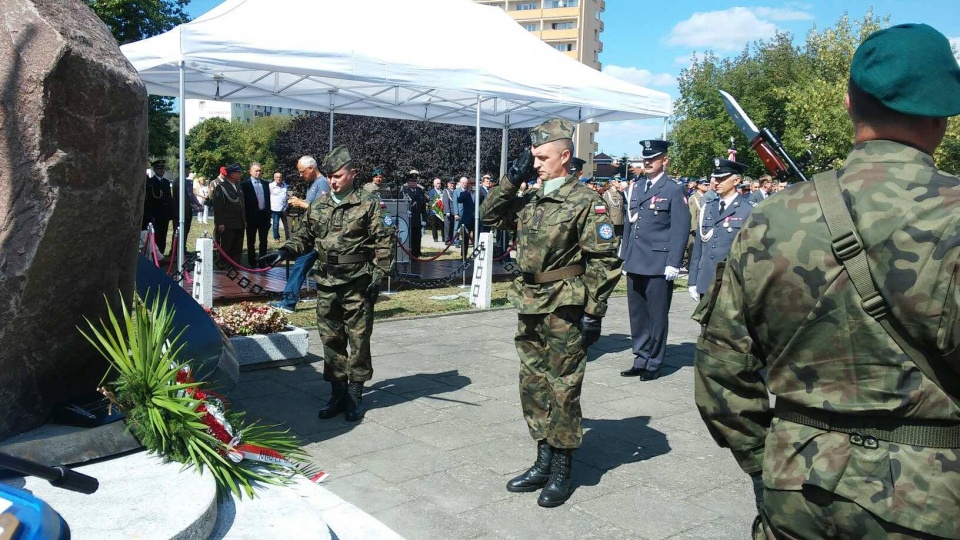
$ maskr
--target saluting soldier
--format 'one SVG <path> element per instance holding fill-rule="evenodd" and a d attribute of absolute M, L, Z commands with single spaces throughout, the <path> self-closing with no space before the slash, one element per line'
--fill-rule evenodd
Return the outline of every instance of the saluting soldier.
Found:
<path fill-rule="evenodd" d="M 705 294 L 714 280 L 717 264 L 727 257 L 734 239 L 755 205 L 745 197 L 738 194 L 736 187 L 746 169 L 744 164 L 717 157 L 714 161 L 715 167 L 710 177 L 717 179 L 717 192 L 718 198 L 704 205 L 697 224 L 694 247 L 689 264 L 688 290 L 692 298 L 697 301 Z"/>
<path fill-rule="evenodd" d="M 634 360 L 631 367 L 620 374 L 625 377 L 638 377 L 642 381 L 650 381 L 659 377 L 665 354 L 668 331 L 668 315 L 672 299 L 673 281 L 678 277 L 689 235 L 690 215 L 683 187 L 667 174 L 669 141 L 660 140 L 641 140 L 644 177 L 639 178 L 628 190 L 626 211 L 627 219 L 620 254 L 628 282 L 627 295 Z"/>
<path fill-rule="evenodd" d="M 796 184 L 756 207 L 735 239 L 721 278 L 698 307 L 698 319 L 706 328 L 696 347 L 694 396 L 701 415 L 718 445 L 729 447 L 744 472 L 752 477 L 760 512 L 753 538 L 960 538 L 960 394 L 956 372 L 960 356 L 960 178 L 936 169 L 933 154 L 944 138 L 948 117 L 960 115 L 960 70 L 947 37 L 926 25 L 902 24 L 871 33 L 853 54 L 845 104 L 854 126 L 854 145 L 840 169 L 819 174 L 810 182 Z M 777 397 L 771 408 L 768 391 Z"/>
<path fill-rule="evenodd" d="M 600 338 L 601 318 L 606 314 L 608 298 L 620 277 L 613 226 L 605 212 L 601 198 L 577 180 L 577 174 L 570 172 L 574 126 L 566 120 L 553 119 L 531 129 L 532 144 L 510 167 L 507 174 L 485 199 L 481 208 L 482 222 L 491 227 L 516 230 L 518 265 L 522 273 L 513 283 L 507 296 L 518 310 L 518 329 L 515 342 L 520 360 L 520 393 L 522 409 L 532 438 L 537 441 L 537 457 L 533 467 L 507 483 L 508 492 L 527 492 L 543 488 L 537 503 L 545 507 L 559 506 L 569 498 L 573 490 L 571 479 L 572 453 L 582 442 L 580 394 L 586 363 L 586 348 Z M 518 188 L 536 175 L 543 181 L 542 189 L 529 189 L 521 196 Z"/>
<path fill-rule="evenodd" d="M 389 274 L 393 261 L 393 222 L 382 214 L 379 198 L 354 187 L 355 170 L 348 149 L 340 145 L 328 153 L 320 167 L 330 184 L 330 190 L 311 203 L 304 222 L 297 233 L 279 249 L 264 256 L 260 263 L 272 266 L 285 259 L 292 259 L 312 249 L 320 254 L 313 275 L 318 287 L 317 310 L 318 330 L 324 345 L 324 379 L 331 383 L 331 397 L 317 415 L 324 420 L 345 411 L 345 420 L 353 422 L 362 419 L 365 412 L 362 401 L 364 383 L 373 377 L 370 347 L 375 303 L 379 295 L 379 282 Z"/>

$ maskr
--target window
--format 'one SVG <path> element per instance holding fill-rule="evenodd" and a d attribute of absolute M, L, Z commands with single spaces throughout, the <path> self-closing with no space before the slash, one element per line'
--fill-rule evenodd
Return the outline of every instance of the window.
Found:
<path fill-rule="evenodd" d="M 574 44 L 570 43 L 557 43 L 552 45 L 556 50 L 563 52 L 570 52 L 575 50 Z"/>
<path fill-rule="evenodd" d="M 523 2 L 515 4 L 515 10 L 520 11 L 530 10 L 534 10 L 539 9 L 539 4 L 535 2 Z"/>
<path fill-rule="evenodd" d="M 539 30 L 539 24 L 537 23 L 525 23 L 522 25 L 524 29 L 530 32 L 535 32 Z"/>
<path fill-rule="evenodd" d="M 564 22 L 559 22 L 551 23 L 551 30 L 569 30 L 575 28 L 575 22 L 571 21 L 566 21 Z"/>
<path fill-rule="evenodd" d="M 570 7 L 578 7 L 579 0 L 547 0 L 546 2 L 545 9 L 563 8 Z"/>
<path fill-rule="evenodd" d="M 204 100 L 200 100 L 198 103 L 198 107 L 200 111 L 204 110 L 205 106 L 205 102 Z"/>

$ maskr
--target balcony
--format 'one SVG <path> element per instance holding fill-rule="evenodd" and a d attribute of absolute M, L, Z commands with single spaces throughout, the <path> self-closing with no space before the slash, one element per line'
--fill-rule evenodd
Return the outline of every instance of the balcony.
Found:
<path fill-rule="evenodd" d="M 545 41 L 565 41 L 570 40 L 575 41 L 578 36 L 578 30 L 576 29 L 554 30 L 546 29 L 541 32 L 541 39 Z"/>
<path fill-rule="evenodd" d="M 564 8 L 553 8 L 543 9 L 542 16 L 546 18 L 555 19 L 563 18 L 578 19 L 580 15 L 580 7 L 566 7 Z"/>

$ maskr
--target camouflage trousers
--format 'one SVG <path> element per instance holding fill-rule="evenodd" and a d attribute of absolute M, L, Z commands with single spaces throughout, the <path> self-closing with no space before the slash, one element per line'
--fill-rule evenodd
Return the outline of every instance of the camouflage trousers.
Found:
<path fill-rule="evenodd" d="M 925 534 L 883 520 L 851 501 L 816 486 L 805 485 L 802 491 L 793 491 L 765 489 L 763 516 L 754 522 L 753 535 L 754 540 L 847 539 L 938 539 L 943 537 Z"/>
<path fill-rule="evenodd" d="M 324 348 L 324 379 L 328 381 L 344 381 L 365 382 L 372 378 L 372 367 L 370 345 L 374 315 L 373 302 L 364 296 L 366 289 L 370 282 L 370 276 L 364 276 L 346 284 L 334 286 L 319 286 L 317 302 L 317 319 L 318 329 Z"/>
<path fill-rule="evenodd" d="M 520 360 L 519 388 L 523 413 L 531 435 L 536 440 L 545 440 L 555 448 L 574 449 L 580 446 L 582 438 L 582 417 L 580 397 L 586 362 L 586 355 L 581 345 L 580 319 L 583 313 L 583 306 L 562 306 L 549 314 L 519 315 L 518 331 L 515 337 L 515 343 Z"/>

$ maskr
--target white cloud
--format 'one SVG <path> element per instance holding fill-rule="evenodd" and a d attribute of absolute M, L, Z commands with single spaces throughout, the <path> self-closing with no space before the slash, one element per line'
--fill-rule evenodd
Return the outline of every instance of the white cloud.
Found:
<path fill-rule="evenodd" d="M 602 152 L 612 157 L 617 158 L 625 154 L 632 157 L 639 155 L 640 150 L 639 141 L 646 139 L 660 139 L 663 134 L 663 119 L 658 119 L 644 120 L 614 121 L 600 123 L 600 128 L 596 136 L 596 140 L 598 147 L 598 152 Z"/>
<path fill-rule="evenodd" d="M 755 14 L 758 18 L 767 19 L 774 21 L 794 21 L 813 20 L 814 16 L 810 13 L 801 9 L 778 8 L 760 7 L 754 8 L 747 8 Z"/>
<path fill-rule="evenodd" d="M 801 8 L 735 7 L 723 11 L 697 12 L 674 26 L 666 39 L 667 45 L 687 47 L 699 50 L 713 50 L 719 52 L 737 52 L 750 42 L 773 37 L 778 28 L 774 21 L 813 20 L 813 15 Z"/>
<path fill-rule="evenodd" d="M 666 73 L 655 74 L 648 70 L 632 67 L 628 67 L 613 65 L 605 65 L 601 71 L 613 77 L 638 85 L 647 87 L 651 86 L 670 87 L 676 84 L 676 76 Z"/>

